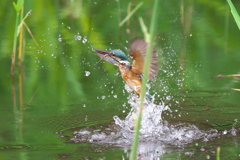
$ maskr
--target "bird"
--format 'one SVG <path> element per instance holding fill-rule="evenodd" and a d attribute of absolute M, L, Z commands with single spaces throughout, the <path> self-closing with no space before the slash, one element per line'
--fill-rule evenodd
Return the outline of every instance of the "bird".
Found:
<path fill-rule="evenodd" d="M 104 60 L 109 62 L 117 66 L 118 66 L 120 72 L 123 79 L 132 90 L 140 97 L 143 74 L 145 60 L 146 56 L 147 48 L 149 44 L 150 43 L 146 42 L 144 38 L 135 38 L 131 41 L 130 45 L 129 54 L 132 58 L 133 59 L 132 64 L 130 63 L 129 59 L 123 51 L 119 49 L 109 50 L 111 51 L 95 49 L 94 51 Z M 159 69 L 158 68 L 158 61 L 156 51 L 154 48 L 151 54 L 151 60 L 148 74 L 148 78 L 149 80 L 153 80 L 156 76 Z M 147 91 L 146 96 L 146 97 L 150 98 L 151 96 Z"/>

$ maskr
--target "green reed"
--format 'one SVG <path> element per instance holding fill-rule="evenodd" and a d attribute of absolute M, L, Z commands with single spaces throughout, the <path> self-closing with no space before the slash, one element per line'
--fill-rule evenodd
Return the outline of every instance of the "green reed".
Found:
<path fill-rule="evenodd" d="M 123 24 L 125 24 L 136 11 L 143 5 L 143 2 L 140 2 L 127 16 L 119 23 L 119 27 L 123 26 Z"/>
<path fill-rule="evenodd" d="M 147 53 L 144 66 L 144 70 L 142 84 L 141 89 L 140 100 L 140 104 L 139 108 L 138 115 L 135 127 L 135 132 L 132 146 L 132 150 L 130 160 L 135 160 L 136 158 L 139 140 L 140 131 L 141 125 L 142 113 L 144 106 L 144 101 L 146 94 L 146 87 L 148 76 L 148 71 L 150 66 L 151 56 L 151 55 L 153 48 L 154 37 L 156 29 L 157 20 L 158 4 L 159 0 L 155 0 L 153 6 L 154 6 L 151 20 L 150 29 L 150 33 L 149 35 L 146 31 L 146 27 L 144 27 L 143 23 L 140 22 L 144 32 L 146 41 L 150 44 L 148 45 L 147 49 Z"/>
<path fill-rule="evenodd" d="M 15 27 L 14 33 L 13 46 L 12 56 L 11 69 L 11 73 L 12 77 L 14 75 L 15 61 L 16 57 L 17 43 L 17 39 L 20 32 L 19 23 L 20 22 L 21 22 L 23 18 L 23 14 L 22 14 L 23 12 L 24 0 L 18 0 L 17 3 L 13 2 L 13 6 L 14 6 L 16 12 Z"/>
<path fill-rule="evenodd" d="M 220 147 L 217 147 L 217 151 L 216 160 L 220 160 Z"/>
<path fill-rule="evenodd" d="M 231 12 L 234 18 L 239 29 L 240 29 L 240 17 L 235 7 L 231 1 L 232 0 L 227 0 L 228 3 L 231 9 Z"/>

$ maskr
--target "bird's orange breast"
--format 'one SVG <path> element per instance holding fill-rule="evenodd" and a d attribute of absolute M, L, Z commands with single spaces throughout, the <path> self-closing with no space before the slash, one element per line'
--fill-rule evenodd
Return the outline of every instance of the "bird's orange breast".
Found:
<path fill-rule="evenodd" d="M 141 89 L 141 80 L 139 76 L 140 75 L 138 75 L 131 70 L 129 70 L 121 71 L 121 68 L 120 70 L 121 74 L 123 79 L 124 79 L 124 80 L 134 91 L 135 92 L 139 95 L 140 95 Z"/>

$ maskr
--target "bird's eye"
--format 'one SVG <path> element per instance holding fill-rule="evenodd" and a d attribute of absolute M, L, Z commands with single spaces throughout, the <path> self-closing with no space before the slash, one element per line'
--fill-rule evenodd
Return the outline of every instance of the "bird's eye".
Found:
<path fill-rule="evenodd" d="M 109 54 L 114 56 L 115 54 L 113 52 L 109 52 Z"/>

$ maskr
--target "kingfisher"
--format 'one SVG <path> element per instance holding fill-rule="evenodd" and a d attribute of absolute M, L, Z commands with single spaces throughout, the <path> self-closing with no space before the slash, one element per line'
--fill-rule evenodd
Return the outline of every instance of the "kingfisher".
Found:
<path fill-rule="evenodd" d="M 135 38 L 131 41 L 130 45 L 129 54 L 132 58 L 133 59 L 132 64 L 128 61 L 128 57 L 126 55 L 122 50 L 118 49 L 110 50 L 111 51 L 103 50 L 97 50 L 99 49 L 94 50 L 101 58 L 117 66 L 118 66 L 120 72 L 123 79 L 132 90 L 139 96 L 141 92 L 142 79 L 143 75 L 144 64 L 147 50 L 148 44 L 143 38 Z M 153 80 L 156 76 L 158 71 L 158 64 L 157 55 L 155 49 L 153 49 L 151 57 L 151 62 L 148 74 L 148 78 L 149 80 Z M 147 92 L 146 95 L 149 99 L 152 96 Z"/>

